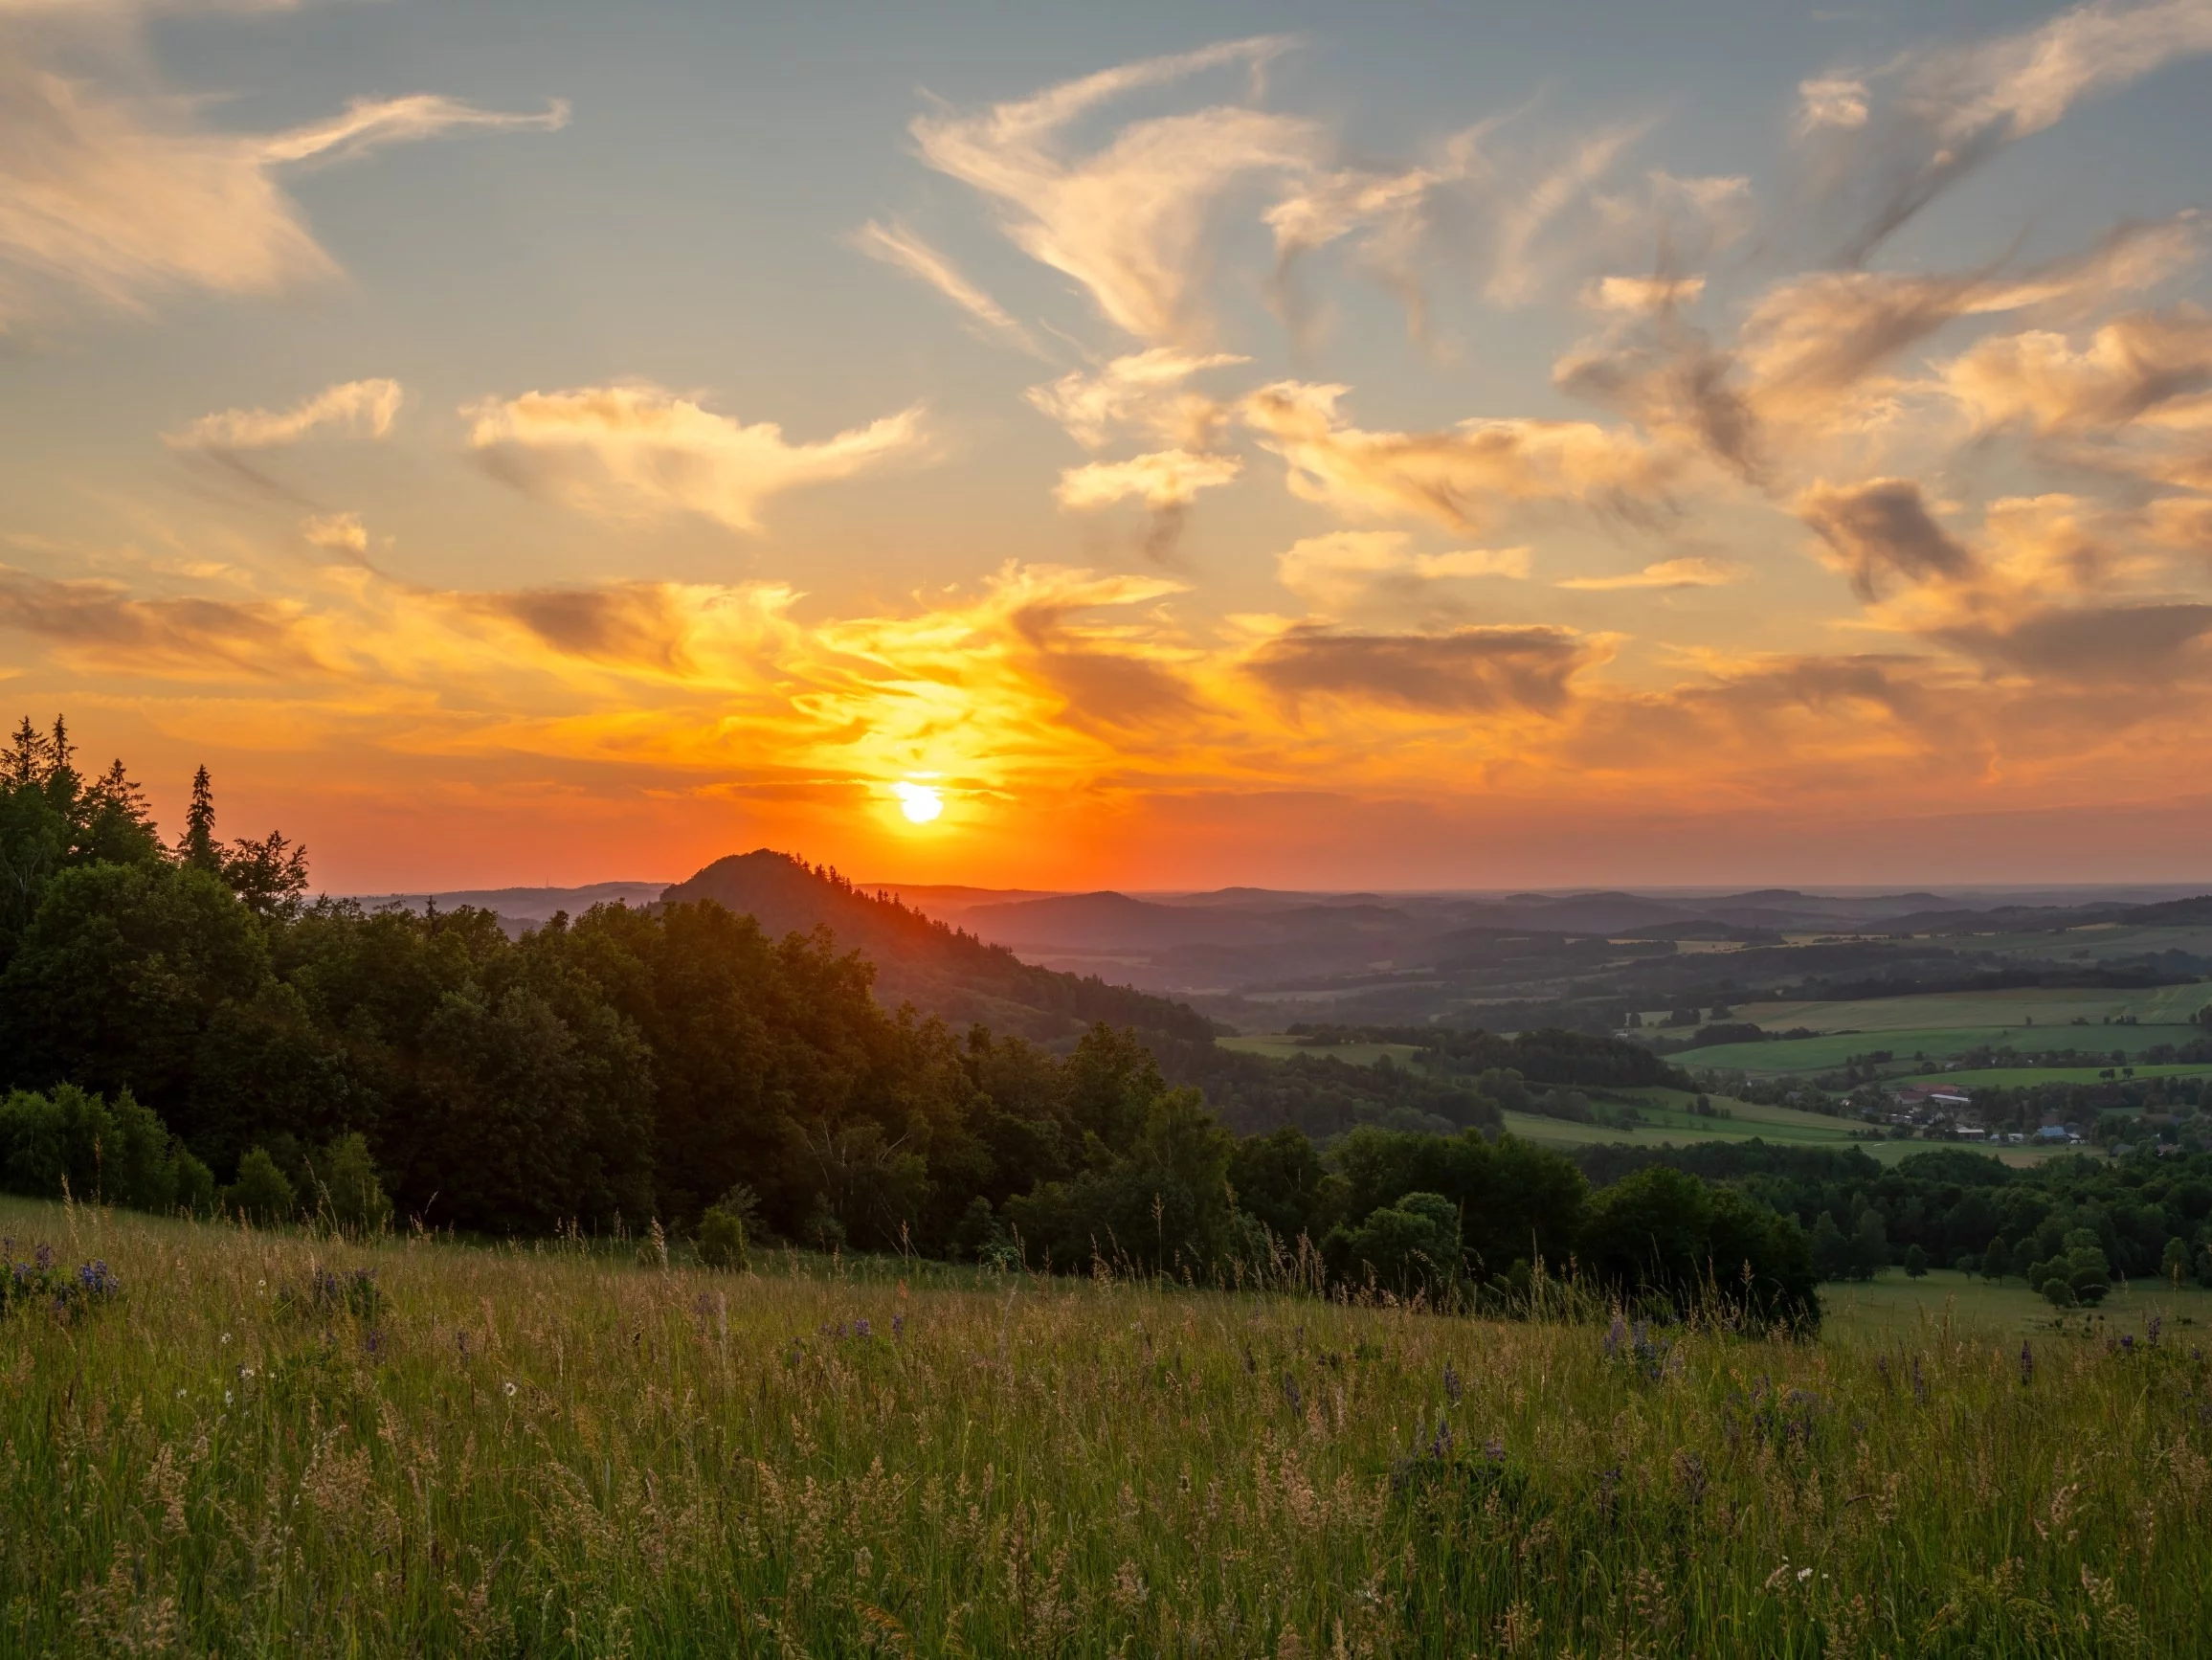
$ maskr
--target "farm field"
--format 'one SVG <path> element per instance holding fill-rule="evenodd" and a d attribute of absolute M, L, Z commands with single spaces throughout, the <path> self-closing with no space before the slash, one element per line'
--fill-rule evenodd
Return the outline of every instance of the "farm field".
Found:
<path fill-rule="evenodd" d="M 1377 1043 L 1357 1043 L 1324 1046 L 1303 1043 L 1296 1036 L 1278 1033 L 1218 1038 L 1215 1043 L 1220 1047 L 1278 1060 L 1288 1060 L 1302 1055 L 1317 1057 L 1332 1056 L 1350 1065 L 1371 1066 L 1386 1055 L 1396 1064 L 1404 1065 L 1419 1052 L 1414 1045 Z"/>
<path fill-rule="evenodd" d="M 2100 1075 L 2106 1068 L 2027 1066 L 2023 1067 L 1965 1069 L 1926 1073 L 1908 1081 L 1924 1085 L 1963 1088 L 2022 1088 L 2052 1083 L 2085 1085 L 2108 1081 Z M 2131 1076 L 2139 1079 L 2212 1076 L 2212 1064 L 2134 1066 Z"/>
<path fill-rule="evenodd" d="M 2089 1021 L 2091 1029 L 2070 1028 L 2085 1046 L 2099 1043 L 2105 1017 L 2134 1016 L 2139 1026 L 2186 1025 L 2212 998 L 2212 985 L 2198 982 L 2138 989 L 2017 988 L 1992 992 L 1941 993 L 1859 1000 L 1753 1003 L 1740 1006 L 1732 1018 L 1776 1031 L 1804 1026 L 1819 1032 L 1848 1028 L 1863 1032 L 1955 1028 L 2023 1029 L 2031 1017 L 2036 1028 L 2067 1026 L 2075 1018 Z"/>
<path fill-rule="evenodd" d="M 2212 1543 L 2197 1465 L 2176 1454 L 2085 1457 L 2124 1424 L 2131 1447 L 2191 1449 L 2201 1379 L 2181 1343 L 2119 1351 L 2069 1332 L 2038 1335 L 2024 1379 L 2012 1332 L 1913 1318 L 1871 1334 L 1863 1309 L 1811 1342 L 1579 1322 L 1499 1323 L 1288 1296 L 992 1274 L 973 1290 L 908 1284 L 900 1266 L 801 1260 L 731 1275 L 582 1251 L 332 1243 L 10 1200 L 0 1210 L 11 1250 L 104 1263 L 122 1290 L 68 1318 L 36 1302 L 9 1312 L 0 1473 L 0 1651 L 607 1655 L 1324 1655 L 2188 1652 L 2212 1611 Z"/>
<path fill-rule="evenodd" d="M 1743 1070 L 1770 1076 L 1829 1071 L 1874 1050 L 1890 1050 L 1898 1065 L 1909 1068 L 1916 1054 L 1935 1063 L 1987 1046 L 2009 1044 L 2023 1053 L 2089 1048 L 2134 1056 L 2159 1044 L 2179 1044 L 2205 1037 L 2204 1026 L 2111 1026 L 2045 1028 L 2040 1021 L 2035 1026 L 1886 1028 L 1835 1033 L 1808 1038 L 1718 1045 L 1686 1051 L 1668 1057 L 1674 1064 L 1692 1069 Z"/>
<path fill-rule="evenodd" d="M 1828 1284 L 1821 1287 L 1825 1327 L 1836 1340 L 1855 1336 L 1891 1338 L 1947 1319 L 1959 1329 L 1997 1333 L 2007 1337 L 2081 1333 L 2087 1327 L 2099 1338 L 2131 1334 L 2141 1343 L 2152 1316 L 2161 1318 L 2162 1338 L 2201 1345 L 2212 1325 L 2212 1291 L 2192 1284 L 2178 1290 L 2163 1283 L 2117 1285 L 2097 1310 L 2062 1313 L 2017 1278 L 1995 1284 L 1955 1270 L 1933 1269 L 1917 1282 L 1891 1267 L 1871 1282 Z"/>

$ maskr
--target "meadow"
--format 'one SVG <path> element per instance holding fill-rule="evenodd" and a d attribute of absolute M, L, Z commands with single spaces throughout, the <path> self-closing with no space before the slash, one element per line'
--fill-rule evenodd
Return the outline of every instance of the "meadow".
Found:
<path fill-rule="evenodd" d="M 1697 1048 L 1668 1058 L 1690 1069 L 1744 1070 L 1769 1076 L 1816 1073 L 1839 1069 L 1852 1060 L 1878 1050 L 1890 1051 L 1896 1065 L 1909 1071 L 1916 1056 L 1934 1064 L 1986 1048 L 2010 1047 L 2022 1054 L 2086 1049 L 2134 1056 L 2160 1044 L 2179 1045 L 2204 1037 L 2203 1025 L 2142 1025 L 2046 1026 L 2039 1021 L 2035 1025 L 1945 1026 L 1869 1026 L 1796 1039 L 1782 1039 Z M 1794 1024 L 1774 1023 L 1768 1029 L 1794 1030 Z"/>
<path fill-rule="evenodd" d="M 55 1309 L 19 1300 L 0 1321 L 0 1649 L 11 1653 L 761 1655 L 1680 1656 L 2167 1654 L 2191 1650 L 2212 1609 L 2207 1365 L 2192 1334 L 2145 1322 L 2020 1335 L 1927 1309 L 1877 1330 L 1844 1320 L 1814 1341 L 1582 1317 L 1504 1322 L 1313 1299 L 1278 1285 L 1231 1290 L 763 1255 L 750 1273 L 706 1273 L 657 1240 L 478 1249 L 418 1238 L 361 1244 L 7 1200 L 0 1223 L 17 1261 L 102 1262 L 121 1289 Z"/>

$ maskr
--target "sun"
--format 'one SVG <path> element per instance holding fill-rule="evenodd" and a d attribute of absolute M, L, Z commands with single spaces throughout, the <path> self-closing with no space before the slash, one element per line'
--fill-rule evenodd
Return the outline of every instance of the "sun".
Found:
<path fill-rule="evenodd" d="M 902 812 L 907 820 L 916 824 L 925 824 L 938 819 L 944 811 L 943 792 L 937 787 L 905 781 L 892 784 L 891 789 L 899 800 Z"/>

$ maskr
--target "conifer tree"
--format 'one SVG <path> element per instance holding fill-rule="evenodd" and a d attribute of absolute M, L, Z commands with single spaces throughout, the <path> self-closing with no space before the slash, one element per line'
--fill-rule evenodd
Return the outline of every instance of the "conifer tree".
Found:
<path fill-rule="evenodd" d="M 218 875 L 222 874 L 222 855 L 214 838 L 215 819 L 210 774 L 203 764 L 197 769 L 192 782 L 190 802 L 177 850 L 178 860 L 186 865 Z"/>

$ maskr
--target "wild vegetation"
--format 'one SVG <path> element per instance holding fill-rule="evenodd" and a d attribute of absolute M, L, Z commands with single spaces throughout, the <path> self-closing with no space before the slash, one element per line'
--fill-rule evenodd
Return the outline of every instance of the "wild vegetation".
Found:
<path fill-rule="evenodd" d="M 1868 1341 L 1765 1339 L 1693 1321 L 1450 1319 L 1357 1296 L 1323 1300 L 1278 1283 L 1217 1292 L 1138 1278 L 756 1254 L 751 1272 L 707 1271 L 653 1239 L 470 1249 L 417 1237 L 370 1243 L 0 1201 L 8 1256 L 80 1291 L 9 1308 L 0 1436 L 0 1649 L 54 1654 L 1217 1655 L 2142 1655 L 2191 1652 L 2212 1608 L 2205 1362 L 2200 1339 L 2159 1324 L 1996 1337 L 1935 1317 Z"/>

